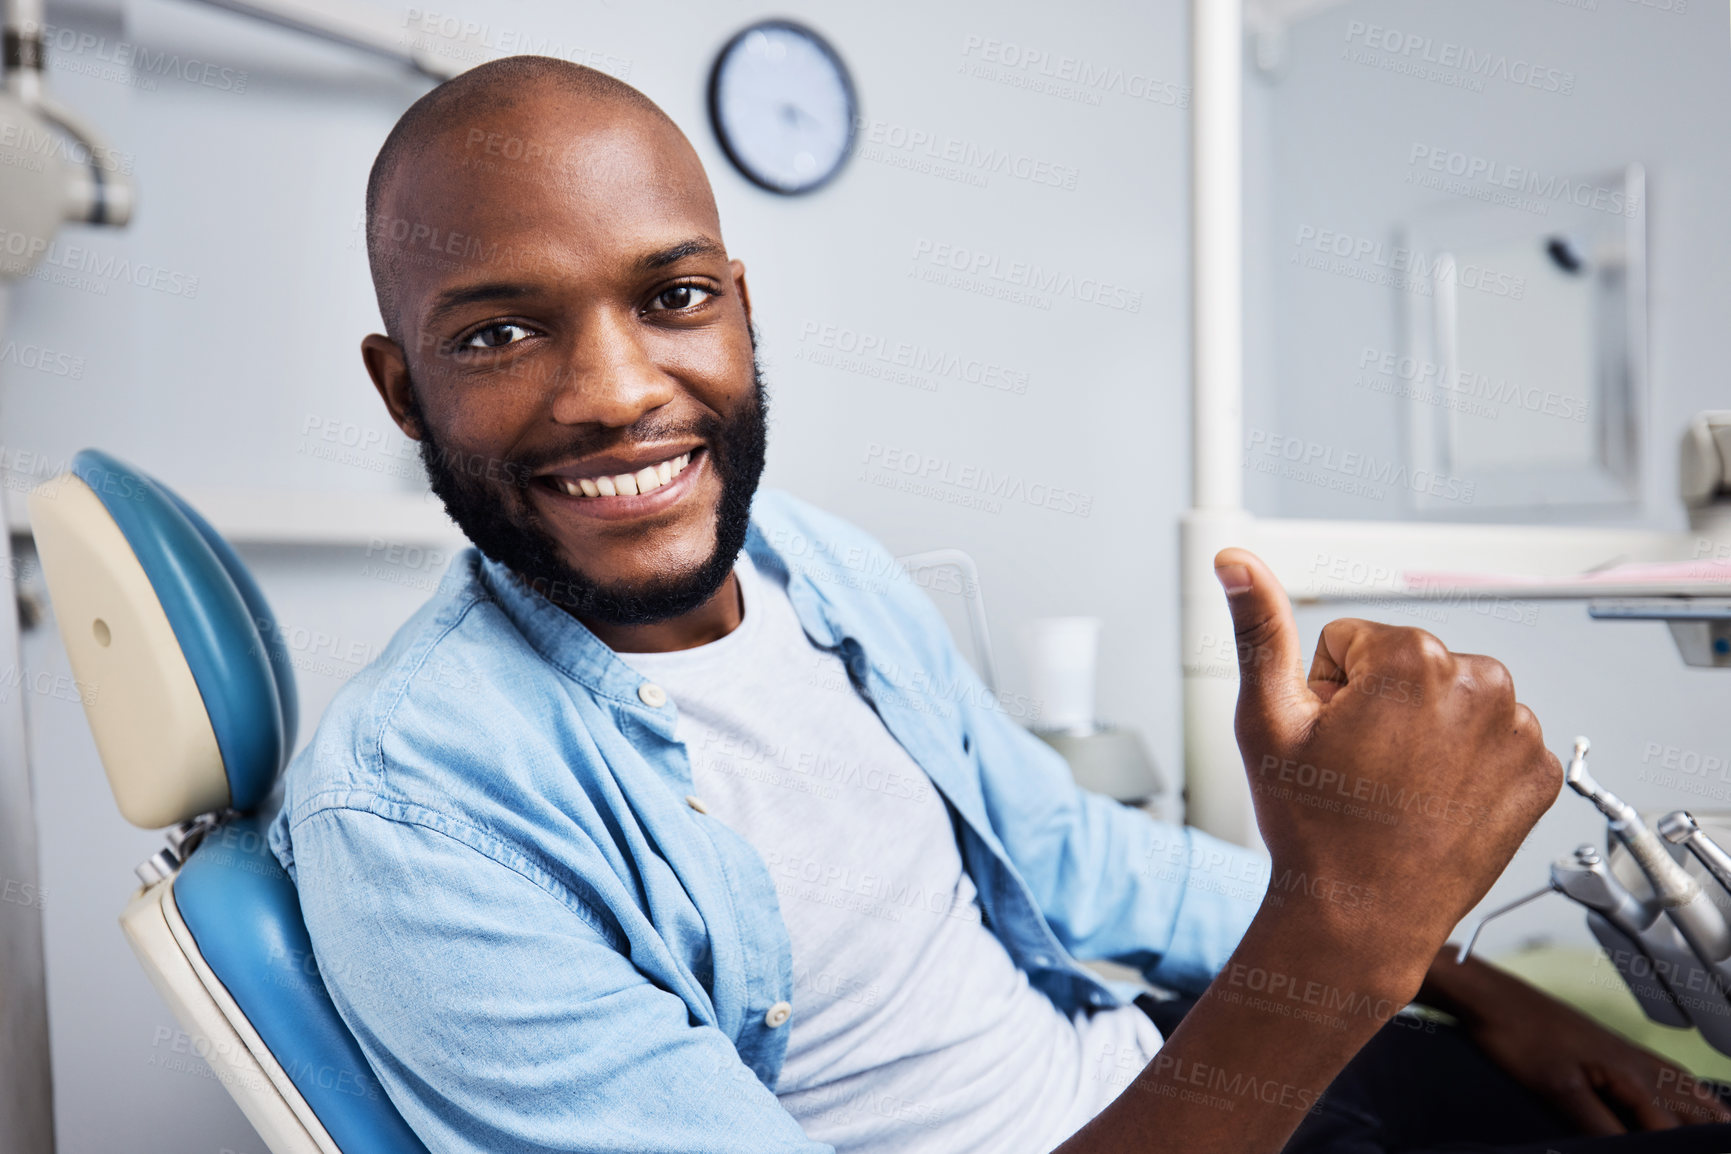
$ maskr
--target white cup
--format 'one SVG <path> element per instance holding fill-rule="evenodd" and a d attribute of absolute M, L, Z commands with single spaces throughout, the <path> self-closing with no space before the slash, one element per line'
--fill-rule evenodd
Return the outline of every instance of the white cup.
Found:
<path fill-rule="evenodd" d="M 1024 647 L 1030 670 L 1033 697 L 1039 708 L 1037 728 L 1085 736 L 1095 728 L 1095 677 L 1101 619 L 1090 617 L 1054 617 L 1033 620 L 1024 628 Z"/>

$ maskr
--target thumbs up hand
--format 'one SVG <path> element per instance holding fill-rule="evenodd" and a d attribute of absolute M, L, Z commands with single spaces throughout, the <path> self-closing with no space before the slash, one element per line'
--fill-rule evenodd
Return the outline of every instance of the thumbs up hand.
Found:
<path fill-rule="evenodd" d="M 1235 734 L 1249 775 L 1259 829 L 1273 858 L 1274 877 L 1321 879 L 1324 883 L 1281 895 L 1285 903 L 1312 901 L 1299 915 L 1340 932 L 1404 974 L 1411 965 L 1420 975 L 1459 921 L 1482 898 L 1562 786 L 1562 766 L 1546 748 L 1533 712 L 1516 700 L 1508 669 L 1490 657 L 1452 653 L 1430 632 L 1344 618 L 1325 625 L 1307 675 L 1289 600 L 1270 570 L 1248 550 L 1226 549 L 1214 561 L 1234 622 L 1240 672 Z M 1375 909 L 1345 908 L 1308 896 L 1336 883 L 1366 885 L 1379 895 Z"/>
<path fill-rule="evenodd" d="M 1063 1154 L 1130 1149 L 1198 1154 L 1275 1154 L 1352 1056 L 1417 993 L 1448 934 L 1488 889 L 1562 785 L 1562 766 L 1545 748 L 1533 713 L 1516 701 L 1507 669 L 1490 658 L 1452 653 L 1430 633 L 1347 619 L 1326 625 L 1307 675 L 1288 599 L 1267 567 L 1247 550 L 1227 549 L 1214 560 L 1233 618 L 1241 667 L 1235 732 L 1252 786 L 1258 823 L 1274 862 L 1269 894 L 1219 973 L 1130 1088 L 1060 1147 Z M 1375 904 L 1331 900 L 1332 894 L 1375 892 Z"/>

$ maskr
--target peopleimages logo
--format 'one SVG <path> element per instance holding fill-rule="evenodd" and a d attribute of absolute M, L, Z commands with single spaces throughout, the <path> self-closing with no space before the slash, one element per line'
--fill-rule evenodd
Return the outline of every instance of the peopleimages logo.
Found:
<path fill-rule="evenodd" d="M 1348 23 L 1346 34 L 1349 52 L 1354 48 L 1382 54 L 1388 60 L 1434 66 L 1480 81 L 1501 80 L 1517 85 L 1565 95 L 1573 94 L 1576 78 L 1573 72 L 1545 66 L 1503 53 L 1486 52 L 1452 41 L 1439 41 L 1433 37 L 1356 20 Z M 1379 63 L 1367 58 L 1363 63 Z"/>
<path fill-rule="evenodd" d="M 876 364 L 892 369 L 904 369 L 919 375 L 907 383 L 929 390 L 938 387 L 931 377 L 948 378 L 1011 394 L 1027 394 L 1030 375 L 986 359 L 962 356 L 952 351 L 828 323 L 809 320 L 802 325 L 800 339 L 802 347 L 795 358 L 875 376 L 880 374 L 864 367 Z M 817 347 L 805 349 L 808 342 Z"/>
<path fill-rule="evenodd" d="M 1051 52 L 979 35 L 966 36 L 961 55 L 975 65 L 963 64 L 966 74 L 1093 105 L 1101 103 L 1101 93 L 1108 92 L 1133 99 L 1188 110 L 1191 94 L 1189 86 L 1156 77 L 1151 73 L 1096 63 L 1085 58 Z"/>
<path fill-rule="evenodd" d="M 1492 159 L 1446 148 L 1414 143 L 1409 154 L 1409 167 L 1458 178 L 1466 182 L 1519 193 L 1541 202 L 1566 202 L 1579 207 L 1626 217 L 1638 216 L 1641 206 L 1641 197 L 1628 194 L 1622 189 L 1540 172 L 1532 168 L 1508 164 Z M 1538 211 L 1545 212 L 1545 205 L 1541 203 Z"/>
<path fill-rule="evenodd" d="M 85 31 L 43 23 L 41 29 L 42 42 L 56 54 L 54 69 L 90 74 L 90 63 L 105 64 L 142 78 L 172 77 L 188 83 L 237 94 L 246 93 L 249 74 L 244 70 L 231 68 L 164 50 L 153 52 L 147 47 L 124 41 L 109 42 L 107 38 Z"/>
<path fill-rule="evenodd" d="M 1041 266 L 1033 262 L 1002 259 L 1000 255 L 959 245 L 938 242 L 922 237 L 915 241 L 912 273 L 929 283 L 935 283 L 1049 309 L 1051 297 L 1065 297 L 1088 305 L 1137 314 L 1143 302 L 1142 292 L 1096 278 Z"/>
<path fill-rule="evenodd" d="M 877 119 L 856 117 L 857 151 L 862 158 L 920 171 L 922 161 L 953 166 L 957 172 L 978 179 L 967 181 L 984 187 L 992 174 L 1073 191 L 1079 179 L 1079 168 L 1003 148 L 990 147 L 928 129 Z"/>
<path fill-rule="evenodd" d="M 1275 433 L 1259 428 L 1250 428 L 1245 452 L 1266 459 L 1261 465 L 1254 459 L 1247 460 L 1246 466 L 1262 472 L 1274 472 L 1273 464 L 1283 463 L 1301 472 L 1290 479 L 1305 479 L 1304 472 L 1342 479 L 1354 484 L 1327 486 L 1356 492 L 1361 489 L 1380 500 L 1383 494 L 1375 487 L 1386 486 L 1464 503 L 1472 503 L 1476 483 L 1423 468 L 1412 469 L 1391 459 L 1379 459 L 1374 454 L 1343 450 L 1302 438 Z"/>
<path fill-rule="evenodd" d="M 1590 401 L 1548 389 L 1543 390 L 1467 369 L 1446 368 L 1434 362 L 1408 356 L 1401 356 L 1366 345 L 1359 356 L 1359 367 L 1421 388 L 1434 387 L 1474 399 L 1487 400 L 1499 406 L 1516 406 L 1530 412 L 1584 424 L 1590 411 Z M 1494 419 L 1497 409 L 1488 414 Z"/>
<path fill-rule="evenodd" d="M 1467 289 L 1517 301 L 1525 298 L 1526 278 L 1471 262 L 1458 263 L 1447 253 L 1433 258 L 1422 251 L 1402 246 L 1391 247 L 1376 239 L 1302 224 L 1295 237 L 1294 263 L 1321 271 L 1329 272 L 1428 296 L 1437 282 L 1448 283 Z"/>
<path fill-rule="evenodd" d="M 476 65 L 502 55 L 538 55 L 554 57 L 601 71 L 621 80 L 629 80 L 634 61 L 579 45 L 563 43 L 542 31 L 491 25 L 454 14 L 412 7 L 404 11 L 398 43 L 403 46 Z"/>
<path fill-rule="evenodd" d="M 1034 507 L 1086 517 L 1091 513 L 1093 495 L 1058 484 L 1034 481 L 1013 473 L 999 473 L 976 464 L 958 462 L 950 458 L 872 442 L 866 448 L 862 464 L 869 471 L 861 478 L 886 487 L 966 505 L 977 504 L 991 513 L 1000 511 L 999 502 L 1022 503 Z"/>
<path fill-rule="evenodd" d="M 0 148 L 17 151 L 12 153 L 0 152 L 0 163 L 33 171 L 42 171 L 41 157 L 58 157 L 77 167 L 97 166 L 106 171 L 131 175 L 134 164 L 132 156 L 102 145 L 93 148 L 62 133 L 45 128 L 39 129 L 27 123 L 8 122 L 0 125 Z"/>
<path fill-rule="evenodd" d="M 0 229 L 0 269 L 20 271 L 39 258 L 39 262 L 29 275 L 35 279 L 51 280 L 58 269 L 73 274 L 88 274 L 89 279 L 76 275 L 66 278 L 71 286 L 106 294 L 108 282 L 123 283 L 190 299 L 198 296 L 199 278 L 174 270 L 142 262 L 88 245 L 66 244 L 40 236 Z"/>
<path fill-rule="evenodd" d="M 37 345 L 8 340 L 0 344 L 0 365 L 9 363 L 57 376 L 80 380 L 84 375 L 85 359 Z"/>

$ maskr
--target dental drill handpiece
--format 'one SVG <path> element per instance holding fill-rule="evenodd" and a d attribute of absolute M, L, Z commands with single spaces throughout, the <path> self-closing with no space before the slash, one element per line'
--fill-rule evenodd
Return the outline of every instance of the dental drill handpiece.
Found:
<path fill-rule="evenodd" d="M 1721 963 L 1731 957 L 1731 927 L 1701 885 L 1673 859 L 1656 833 L 1644 824 L 1634 809 L 1595 781 L 1587 771 L 1585 762 L 1590 743 L 1583 737 L 1576 740 L 1573 756 L 1566 770 L 1566 780 L 1570 787 L 1587 798 L 1608 818 L 1609 829 L 1626 848 L 1651 883 L 1657 901 L 1704 967 L 1717 972 Z"/>
<path fill-rule="evenodd" d="M 1635 897 L 1609 872 L 1597 848 L 1584 844 L 1570 857 L 1552 863 L 1548 886 L 1491 911 L 1473 924 L 1455 960 L 1464 964 L 1485 925 L 1554 890 L 1587 907 L 1589 928 L 1649 1018 L 1668 1026 L 1687 1027 L 1693 1023 L 1671 982 L 1702 969 L 1672 924 L 1660 916 L 1658 906 Z"/>
<path fill-rule="evenodd" d="M 1668 842 L 1685 845 L 1731 897 L 1731 856 L 1702 830 L 1694 817 L 1688 811 L 1678 810 L 1667 815 L 1658 823 L 1658 831 Z"/>
<path fill-rule="evenodd" d="M 1658 907 L 1636 898 L 1611 874 L 1595 846 L 1582 845 L 1570 859 L 1560 859 L 1551 867 L 1551 887 L 1588 908 L 1588 925 L 1648 1017 L 1664 1025 L 1686 1028 L 1694 1024 L 1671 984 L 1694 960 L 1672 926 L 1661 917 Z"/>
<path fill-rule="evenodd" d="M 1668 842 L 1685 845 L 1723 889 L 1731 893 L 1731 857 L 1699 825 L 1691 813 L 1679 810 L 1666 815 L 1657 825 L 1660 833 Z M 1703 1036 L 1721 1052 L 1731 1053 L 1731 1004 L 1719 1003 L 1700 1004 L 1697 999 L 1695 1017 L 1702 1019 L 1718 1018 L 1702 1030 Z M 1731 959 L 1714 969 L 1715 984 L 1721 991 L 1731 987 Z M 1723 1041 L 1717 1034 L 1725 1034 Z"/>

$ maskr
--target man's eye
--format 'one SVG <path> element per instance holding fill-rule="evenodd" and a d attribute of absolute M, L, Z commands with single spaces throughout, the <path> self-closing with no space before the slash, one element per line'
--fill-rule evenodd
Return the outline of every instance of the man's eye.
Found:
<path fill-rule="evenodd" d="M 495 349 L 516 343 L 529 335 L 529 331 L 525 326 L 514 323 L 500 323 L 487 326 L 473 334 L 461 343 L 463 348 L 470 349 Z"/>
<path fill-rule="evenodd" d="M 679 285 L 664 290 L 655 297 L 651 304 L 650 311 L 679 311 L 692 308 L 703 303 L 713 295 L 709 291 L 694 285 Z"/>

